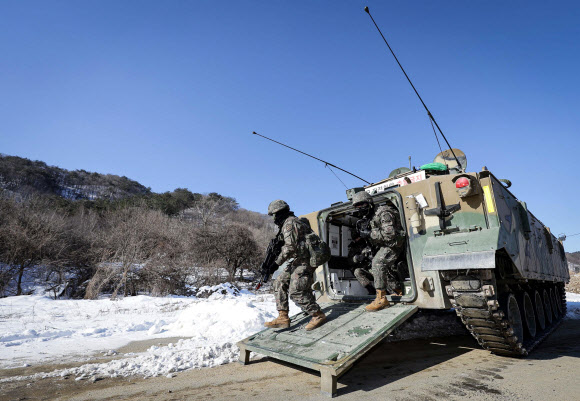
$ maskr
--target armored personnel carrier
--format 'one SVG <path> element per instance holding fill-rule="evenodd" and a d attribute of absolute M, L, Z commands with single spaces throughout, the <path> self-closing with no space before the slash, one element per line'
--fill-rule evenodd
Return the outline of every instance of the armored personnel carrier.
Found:
<path fill-rule="evenodd" d="M 510 183 L 498 179 L 484 167 L 479 173 L 463 173 L 465 166 L 456 166 L 448 149 L 437 156 L 434 163 L 418 171 L 407 171 L 361 189 L 372 194 L 376 205 L 389 199 L 398 207 L 406 230 L 408 275 L 398 286 L 405 289 L 403 296 L 392 296 L 392 301 L 429 309 L 441 309 L 454 308 L 461 320 L 482 347 L 497 354 L 519 356 L 528 354 L 560 321 L 565 314 L 566 304 L 564 286 L 570 279 L 563 244 L 528 210 L 525 202 L 519 200 L 508 189 Z M 316 272 L 320 295 L 330 301 L 347 300 L 364 296 L 365 291 L 342 266 L 353 223 L 352 207 L 348 201 L 308 216 L 334 248 L 334 255 L 326 267 Z M 463 164 L 466 160 L 462 151 L 453 149 Z M 437 165 L 445 164 L 445 169 L 430 170 Z M 351 196 L 357 189 L 348 191 Z"/>
<path fill-rule="evenodd" d="M 363 187 L 347 190 L 347 200 L 333 204 L 329 208 L 306 215 L 311 227 L 331 246 L 332 258 L 317 269 L 313 289 L 328 319 L 327 323 L 315 330 L 305 332 L 304 327 L 310 318 L 304 314 L 293 316 L 289 329 L 267 329 L 238 343 L 241 363 L 248 363 L 251 351 L 308 368 L 320 371 L 322 392 L 331 396 L 336 395 L 337 378 L 345 372 L 365 353 L 419 310 L 455 310 L 461 321 L 481 346 L 495 354 L 511 356 L 525 356 L 559 325 L 566 313 L 565 284 L 570 280 L 563 244 L 528 209 L 526 204 L 509 191 L 510 181 L 498 179 L 485 166 L 478 172 L 467 172 L 467 160 L 463 152 L 451 146 L 370 13 L 369 8 L 365 9 L 427 113 L 435 135 L 440 135 L 449 148 L 436 156 L 433 162 L 417 168 L 397 168 L 386 179 Z M 406 240 L 406 251 L 402 258 L 397 283 L 390 283 L 392 287 L 402 290 L 388 297 L 392 307 L 376 312 L 365 312 L 364 306 L 374 298 L 353 276 L 347 262 L 348 248 L 357 220 L 350 199 L 359 191 L 369 192 L 376 207 L 390 200 L 398 209 Z M 263 137 L 366 181 L 337 166 L 269 138 Z"/>
<path fill-rule="evenodd" d="M 364 306 L 374 298 L 358 282 L 349 269 L 346 258 L 356 219 L 351 201 L 339 202 L 326 209 L 306 215 L 311 225 L 331 247 L 332 256 L 329 262 L 317 269 L 313 288 L 330 321 L 318 329 L 307 332 L 302 328 L 310 318 L 304 314 L 294 315 L 290 329 L 268 329 L 240 342 L 241 362 L 247 362 L 251 351 L 321 371 L 323 393 L 336 394 L 336 379 L 360 357 L 419 309 L 454 309 L 465 326 L 481 346 L 495 354 L 511 356 L 525 356 L 560 323 L 566 313 L 565 284 L 570 279 L 563 245 L 528 209 L 526 204 L 509 191 L 509 182 L 497 178 L 484 167 L 478 172 L 466 172 L 466 157 L 459 149 L 441 152 L 431 164 L 413 170 L 402 168 L 395 170 L 389 178 L 367 186 L 346 191 L 348 199 L 358 191 L 368 191 L 376 206 L 389 200 L 397 206 L 406 236 L 406 268 L 397 287 L 403 289 L 402 295 L 389 295 L 392 307 L 372 314 L 364 311 Z"/>

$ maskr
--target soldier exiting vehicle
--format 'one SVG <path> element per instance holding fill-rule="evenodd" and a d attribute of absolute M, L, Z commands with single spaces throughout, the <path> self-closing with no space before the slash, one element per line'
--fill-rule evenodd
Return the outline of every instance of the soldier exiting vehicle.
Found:
<path fill-rule="evenodd" d="M 366 246 L 359 246 L 363 250 L 357 255 L 348 255 L 355 263 L 359 263 L 368 258 L 368 252 L 376 250 L 372 258 L 371 269 L 376 295 L 375 300 L 364 309 L 368 311 L 376 311 L 389 307 L 389 302 L 386 297 L 388 287 L 395 292 L 398 285 L 399 275 L 397 267 L 397 262 L 404 248 L 404 236 L 399 218 L 399 212 L 393 203 L 387 199 L 387 203 L 376 208 L 372 198 L 365 190 L 354 194 L 352 202 L 361 219 L 357 222 L 356 234 L 361 239 L 357 240 Z M 369 282 L 369 275 L 363 275 L 366 272 L 362 269 L 356 277 L 365 286 L 365 280 Z M 359 276 L 363 278 L 362 282 Z"/>
<path fill-rule="evenodd" d="M 275 269 L 286 262 L 290 261 L 278 277 L 274 284 L 276 304 L 279 315 L 275 320 L 264 323 L 267 328 L 286 328 L 290 326 L 288 297 L 305 312 L 313 317 L 304 329 L 309 330 L 317 328 L 326 321 L 326 317 L 315 300 L 312 288 L 313 280 L 313 273 L 316 267 L 312 267 L 312 250 L 308 247 L 309 239 L 315 238 L 319 240 L 308 225 L 291 212 L 288 204 L 282 200 L 275 200 L 268 206 L 268 215 L 273 216 L 275 223 L 280 229 L 279 237 L 283 243 L 280 253 L 275 261 Z"/>
<path fill-rule="evenodd" d="M 366 238 L 366 229 L 361 225 L 370 223 L 368 219 L 361 219 L 356 223 L 359 223 L 352 232 L 352 241 L 348 246 L 348 263 L 353 274 L 361 285 L 367 290 L 369 295 L 376 295 L 375 287 L 373 286 L 374 278 L 371 272 L 371 265 L 374 253 L 371 246 Z M 364 233 L 361 236 L 361 231 Z"/>

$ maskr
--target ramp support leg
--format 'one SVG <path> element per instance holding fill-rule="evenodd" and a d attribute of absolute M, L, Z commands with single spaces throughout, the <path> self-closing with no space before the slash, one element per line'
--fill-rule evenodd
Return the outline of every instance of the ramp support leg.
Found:
<path fill-rule="evenodd" d="M 337 394 L 337 376 L 332 370 L 328 369 L 320 369 L 321 379 L 321 394 L 331 397 L 335 397 Z"/>
<path fill-rule="evenodd" d="M 250 359 L 250 351 L 245 348 L 245 347 L 238 345 L 239 347 L 240 352 L 239 359 L 239 363 L 243 365 L 247 365 L 249 363 Z"/>

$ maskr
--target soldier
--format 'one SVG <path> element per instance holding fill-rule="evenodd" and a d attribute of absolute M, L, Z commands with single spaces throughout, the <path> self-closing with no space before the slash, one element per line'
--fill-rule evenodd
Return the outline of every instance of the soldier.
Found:
<path fill-rule="evenodd" d="M 388 283 L 388 277 L 393 281 L 397 274 L 397 262 L 404 248 L 404 235 L 402 230 L 398 211 L 394 204 L 390 201 L 376 209 L 372 198 L 365 190 L 354 194 L 352 201 L 353 205 L 357 210 L 361 218 L 357 223 L 357 231 L 360 238 L 366 240 L 372 248 L 378 249 L 372 259 L 372 274 L 376 291 L 376 299 L 364 309 L 368 311 L 376 311 L 389 307 L 389 302 L 386 298 L 386 291 L 389 284 L 398 286 L 398 283 Z"/>
<path fill-rule="evenodd" d="M 267 328 L 286 328 L 290 327 L 288 296 L 305 312 L 313 317 L 305 328 L 308 332 L 320 326 L 326 321 L 326 317 L 315 300 L 312 289 L 314 268 L 310 267 L 309 260 L 310 255 L 305 243 L 305 235 L 311 232 L 310 227 L 291 212 L 288 204 L 282 200 L 275 200 L 268 206 L 268 215 L 273 216 L 275 224 L 280 228 L 284 243 L 280 254 L 275 262 L 278 267 L 293 258 L 276 280 L 274 285 L 277 309 L 279 313 L 278 317 L 272 321 L 264 323 Z"/>
<path fill-rule="evenodd" d="M 366 239 L 362 238 L 358 226 L 353 232 L 353 240 L 348 247 L 348 257 L 347 257 L 349 265 L 353 274 L 361 285 L 367 290 L 369 295 L 375 295 L 376 293 L 373 283 L 374 279 L 370 269 L 373 256 L 372 248 L 371 248 Z"/>

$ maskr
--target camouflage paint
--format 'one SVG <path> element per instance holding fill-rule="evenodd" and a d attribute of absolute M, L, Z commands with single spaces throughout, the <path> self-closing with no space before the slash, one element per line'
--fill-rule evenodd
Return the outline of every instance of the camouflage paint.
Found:
<path fill-rule="evenodd" d="M 402 222 L 408 238 L 408 264 L 413 283 L 413 291 L 403 297 L 401 301 L 432 309 L 443 309 L 451 307 L 439 274 L 439 270 L 483 268 L 495 269 L 495 252 L 505 252 L 513 262 L 522 278 L 558 282 L 570 281 L 562 245 L 536 217 L 494 176 L 488 170 L 477 173 L 437 175 L 428 176 L 425 180 L 414 182 L 373 195 L 374 202 L 378 205 L 388 197 L 399 207 Z M 318 227 L 320 236 L 326 241 L 326 223 L 328 216 L 349 209 L 350 204 L 346 202 L 324 210 L 307 215 L 313 227 Z M 320 291 L 316 294 L 326 300 L 340 301 L 341 297 L 335 295 L 329 291 L 327 266 L 322 266 L 316 271 L 315 285 Z M 458 203 L 460 208 L 444 218 L 445 229 L 441 230 L 439 217 L 424 212 L 437 207 L 436 181 L 440 185 L 442 203 L 447 207 Z M 473 184 L 473 194 L 461 198 L 453 180 L 460 176 L 467 176 Z M 409 198 L 423 195 L 428 207 L 422 208 Z M 433 283 L 427 291 L 420 286 L 426 282 Z"/>

